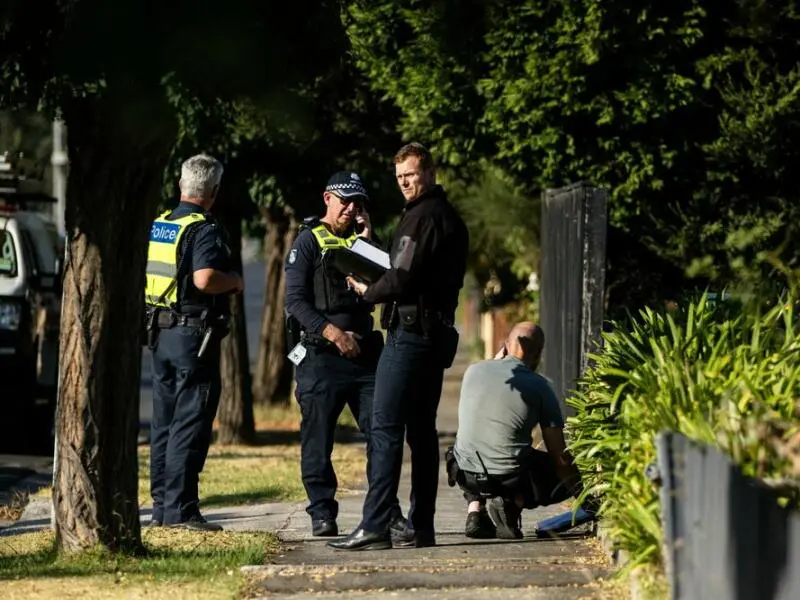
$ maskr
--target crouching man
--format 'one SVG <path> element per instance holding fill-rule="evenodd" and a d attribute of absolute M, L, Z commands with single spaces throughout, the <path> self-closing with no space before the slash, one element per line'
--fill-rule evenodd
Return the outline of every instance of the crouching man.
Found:
<path fill-rule="evenodd" d="M 532 322 L 522 322 L 515 325 L 494 360 L 484 360 L 471 365 L 465 373 L 462 384 L 459 408 L 459 425 L 455 445 L 446 453 L 448 481 L 451 486 L 458 484 L 469 504 L 465 532 L 468 537 L 515 539 L 522 538 L 521 521 L 522 509 L 558 503 L 581 492 L 580 475 L 566 450 L 563 432 L 564 422 L 556 395 L 546 379 L 535 372 L 540 361 L 545 339 L 541 328 Z M 539 424 L 547 453 L 532 448 L 532 431 Z"/>

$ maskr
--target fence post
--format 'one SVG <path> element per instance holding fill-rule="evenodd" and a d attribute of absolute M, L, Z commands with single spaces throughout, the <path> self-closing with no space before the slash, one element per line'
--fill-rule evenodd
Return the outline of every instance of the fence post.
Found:
<path fill-rule="evenodd" d="M 574 411 L 566 406 L 565 400 L 588 364 L 588 354 L 599 340 L 603 322 L 607 223 L 607 193 L 603 190 L 581 182 L 557 189 L 548 189 L 543 192 L 542 207 L 540 319 L 546 335 L 546 342 L 543 357 L 543 372 L 552 382 L 565 415 L 571 415 Z"/>

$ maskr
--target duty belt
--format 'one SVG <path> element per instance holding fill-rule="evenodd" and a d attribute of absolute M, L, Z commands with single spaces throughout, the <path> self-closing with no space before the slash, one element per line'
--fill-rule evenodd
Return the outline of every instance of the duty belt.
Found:
<path fill-rule="evenodd" d="M 328 340 L 321 335 L 309 333 L 305 331 L 301 331 L 300 338 L 301 342 L 306 344 L 310 346 L 323 347 L 333 346 L 333 343 Z"/>
<path fill-rule="evenodd" d="M 168 329 L 176 326 L 180 326 L 203 329 L 211 322 L 207 319 L 166 311 L 159 311 L 157 317 L 156 323 L 159 329 Z"/>

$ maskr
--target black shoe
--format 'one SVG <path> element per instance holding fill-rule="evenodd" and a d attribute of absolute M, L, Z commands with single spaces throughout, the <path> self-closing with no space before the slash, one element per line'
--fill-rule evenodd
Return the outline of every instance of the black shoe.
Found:
<path fill-rule="evenodd" d="M 158 508 L 154 507 L 151 513 L 151 519 L 147 526 L 154 527 L 159 527 L 163 525 L 163 507 L 159 506 Z"/>
<path fill-rule="evenodd" d="M 390 533 L 393 539 L 397 536 L 404 536 L 408 528 L 408 521 L 401 514 L 393 519 L 390 524 Z"/>
<path fill-rule="evenodd" d="M 407 529 L 404 536 L 398 536 L 393 538 L 393 546 L 400 548 L 415 547 L 417 548 L 432 547 L 436 545 L 434 530 L 417 530 Z"/>
<path fill-rule="evenodd" d="M 214 523 L 209 523 L 201 514 L 196 514 L 182 522 L 174 524 L 169 524 L 168 527 L 175 528 L 179 528 L 200 531 L 213 532 L 222 531 L 223 527 Z"/>
<path fill-rule="evenodd" d="M 487 510 L 496 527 L 496 537 L 502 539 L 519 539 L 523 538 L 523 534 L 521 530 L 521 509 L 511 500 L 505 500 L 497 496 L 487 503 Z"/>
<path fill-rule="evenodd" d="M 389 533 L 374 533 L 366 531 L 360 527 L 341 540 L 328 542 L 329 547 L 339 550 L 348 550 L 352 551 L 367 550 L 383 550 L 392 548 L 392 542 Z"/>
<path fill-rule="evenodd" d="M 312 520 L 312 535 L 318 537 L 332 537 L 338 535 L 338 526 L 335 520 L 336 519 L 329 518 L 325 519 L 318 519 Z"/>
<path fill-rule="evenodd" d="M 485 510 L 477 512 L 470 512 L 467 517 L 465 525 L 465 536 L 474 539 L 493 539 L 497 537 L 496 527 Z"/>

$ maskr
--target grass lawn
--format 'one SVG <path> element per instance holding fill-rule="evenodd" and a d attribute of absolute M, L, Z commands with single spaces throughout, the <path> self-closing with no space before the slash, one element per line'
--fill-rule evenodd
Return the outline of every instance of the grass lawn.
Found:
<path fill-rule="evenodd" d="M 238 568 L 246 564 L 262 564 L 268 556 L 280 550 L 277 537 L 269 533 L 204 533 L 175 530 L 145 528 L 142 535 L 149 554 L 144 557 L 114 556 L 106 552 L 98 551 L 74 557 L 58 557 L 53 550 L 54 540 L 52 531 L 48 531 L 0 538 L 0 597 L 7 599 L 43 600 L 52 598 L 92 600 L 110 598 L 137 599 L 141 598 L 200 599 L 233 598 L 247 587 L 247 581 Z"/>
<path fill-rule="evenodd" d="M 267 502 L 302 501 L 305 497 L 300 475 L 299 411 L 294 403 L 288 407 L 259 409 L 255 411 L 257 437 L 255 445 L 211 446 L 204 470 L 200 476 L 200 494 L 201 508 L 238 505 Z M 339 494 L 346 494 L 349 490 L 358 489 L 365 478 L 365 446 L 358 438 L 354 438 L 353 419 L 347 409 L 339 420 L 341 437 L 334 446 L 333 461 L 339 482 Z M 139 501 L 141 506 L 150 506 L 149 481 L 149 466 L 150 449 L 147 445 L 139 447 Z M 50 487 L 39 490 L 36 497 L 50 497 Z"/>
<path fill-rule="evenodd" d="M 232 598 L 241 595 L 248 585 L 247 579 L 239 573 L 239 567 L 248 564 L 263 564 L 268 556 L 281 550 L 277 538 L 271 533 L 248 533 L 236 532 L 202 533 L 168 529 L 144 528 L 142 536 L 149 553 L 146 557 L 115 556 L 99 551 L 77 557 L 58 557 L 53 550 L 54 540 L 52 531 L 0 537 L 0 598 L 41 599 L 47 598 L 92 600 L 102 598 L 144 598 L 195 599 Z M 300 477 L 299 412 L 294 403 L 287 408 L 256 409 L 257 441 L 253 446 L 212 446 L 200 482 L 201 508 L 281 501 L 303 501 L 305 496 Z M 335 444 L 333 457 L 341 495 L 360 488 L 365 476 L 365 445 L 353 436 L 351 415 L 346 411 L 340 420 L 343 440 Z M 139 502 L 149 507 L 149 447 L 139 446 Z M 36 495 L 47 497 L 52 492 L 46 487 Z"/>

